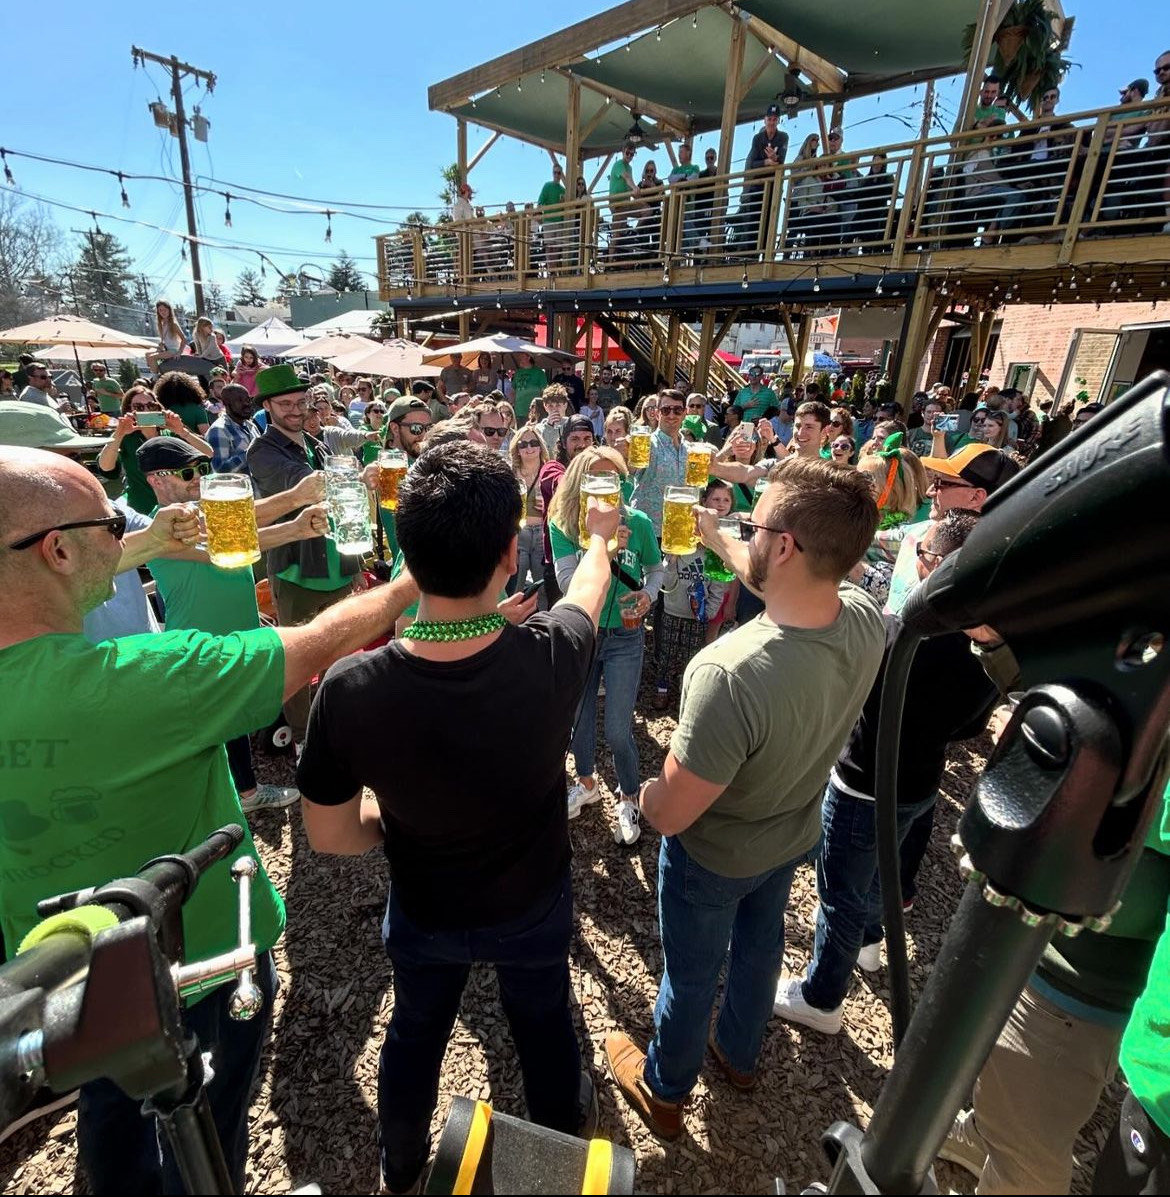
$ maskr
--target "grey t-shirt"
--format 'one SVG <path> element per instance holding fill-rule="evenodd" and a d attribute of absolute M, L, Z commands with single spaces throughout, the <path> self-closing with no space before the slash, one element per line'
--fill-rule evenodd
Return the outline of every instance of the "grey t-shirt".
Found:
<path fill-rule="evenodd" d="M 839 590 L 842 606 L 836 621 L 822 629 L 780 627 L 761 615 L 705 648 L 691 660 L 684 674 L 680 719 L 670 747 L 680 764 L 706 781 L 726 787 L 715 803 L 678 837 L 686 850 L 704 868 L 727 877 L 749 877 L 768 871 L 810 850 L 821 834 L 821 796 L 831 768 L 856 721 L 880 666 L 886 637 L 879 609 L 861 589 L 845 583 Z"/>

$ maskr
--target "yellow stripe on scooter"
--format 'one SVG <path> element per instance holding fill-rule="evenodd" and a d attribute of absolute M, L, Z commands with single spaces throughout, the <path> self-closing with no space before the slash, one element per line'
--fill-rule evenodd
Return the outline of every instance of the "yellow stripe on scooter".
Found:
<path fill-rule="evenodd" d="M 609 1192 L 612 1163 L 612 1144 L 607 1139 L 595 1138 L 589 1143 L 581 1194 L 605 1194 Z"/>
<path fill-rule="evenodd" d="M 466 1142 L 452 1192 L 461 1195 L 470 1194 L 479 1166 L 487 1140 L 492 1114 L 491 1106 L 481 1101 L 477 1101 L 471 1119 Z"/>

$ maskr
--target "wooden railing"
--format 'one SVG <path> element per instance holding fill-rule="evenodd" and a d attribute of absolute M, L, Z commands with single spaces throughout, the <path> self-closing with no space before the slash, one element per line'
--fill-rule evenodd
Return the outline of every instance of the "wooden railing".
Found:
<path fill-rule="evenodd" d="M 1115 108 L 1037 121 L 973 130 L 865 151 L 665 186 L 619 199 L 593 195 L 539 212 L 533 209 L 389 233 L 377 238 L 382 297 L 617 287 L 634 271 L 652 275 L 653 282 L 702 281 L 704 267 L 794 265 L 799 272 L 818 273 L 824 259 L 865 258 L 869 267 L 914 268 L 926 253 L 1045 243 L 1060 245 L 1056 258 L 1066 263 L 1080 237 L 1122 238 L 1170 232 L 1170 100 L 1153 100 L 1135 109 Z"/>

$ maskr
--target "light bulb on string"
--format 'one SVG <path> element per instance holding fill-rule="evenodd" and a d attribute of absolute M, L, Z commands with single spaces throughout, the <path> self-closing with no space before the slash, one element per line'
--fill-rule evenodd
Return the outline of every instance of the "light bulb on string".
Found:
<path fill-rule="evenodd" d="M 226 227 L 232 227 L 232 216 L 230 206 L 231 196 L 229 192 L 224 193 L 226 205 L 225 207 L 224 222 Z"/>
<path fill-rule="evenodd" d="M 814 275 L 812 286 L 812 291 L 815 293 L 819 293 L 821 289 L 819 275 Z"/>
<path fill-rule="evenodd" d="M 0 158 L 3 162 L 3 166 L 5 183 L 10 186 L 15 186 L 15 179 L 7 160 L 7 153 L 4 149 L 0 149 Z"/>
<path fill-rule="evenodd" d="M 325 243 L 331 243 L 332 239 L 332 231 L 331 220 L 332 212 L 326 208 L 327 224 L 324 239 Z"/>
<path fill-rule="evenodd" d="M 698 25 L 698 12 L 696 11 L 693 17 L 692 24 L 692 29 L 697 29 Z"/>
<path fill-rule="evenodd" d="M 497 290 L 497 299 L 495 305 L 497 309 L 502 309 L 501 295 L 501 291 Z"/>
<path fill-rule="evenodd" d="M 120 195 L 122 206 L 128 210 L 131 206 L 129 198 L 125 188 L 123 172 L 117 172 L 116 175 L 120 185 Z"/>

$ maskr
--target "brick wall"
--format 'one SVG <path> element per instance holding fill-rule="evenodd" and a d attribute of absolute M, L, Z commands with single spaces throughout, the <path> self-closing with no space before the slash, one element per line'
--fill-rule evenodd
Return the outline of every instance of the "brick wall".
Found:
<path fill-rule="evenodd" d="M 1093 304 L 1055 304 L 1050 308 L 1040 305 L 1008 304 L 999 311 L 1002 326 L 990 369 L 990 382 L 1002 386 L 1011 363 L 1037 362 L 1037 373 L 1032 403 L 1055 396 L 1077 330 L 1118 330 L 1122 325 L 1170 320 L 1170 305 L 1155 306 L 1149 303 L 1105 303 L 1099 309 Z M 1070 399 L 1079 388 L 1072 379 L 1083 376 L 1092 399 L 1098 395 L 1112 353 L 1114 337 L 1085 333 L 1081 338 L 1065 397 Z M 952 326 L 944 324 L 935 336 L 922 363 L 919 387 L 927 387 L 939 378 Z"/>

